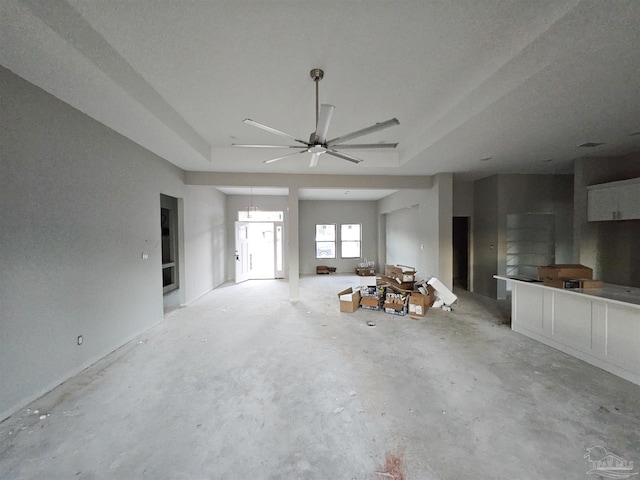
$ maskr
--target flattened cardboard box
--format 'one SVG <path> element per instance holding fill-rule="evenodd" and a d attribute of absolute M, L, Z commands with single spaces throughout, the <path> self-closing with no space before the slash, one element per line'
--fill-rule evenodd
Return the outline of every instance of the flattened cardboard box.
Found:
<path fill-rule="evenodd" d="M 386 283 L 394 288 L 397 288 L 401 290 L 405 290 L 409 291 L 413 290 L 415 282 L 406 282 L 402 283 L 398 282 L 395 278 L 385 275 L 380 274 L 381 281 Z"/>
<path fill-rule="evenodd" d="M 347 313 L 352 313 L 356 311 L 359 307 L 361 298 L 359 290 L 354 291 L 351 287 L 339 293 L 338 295 L 340 302 L 340 311 Z"/>

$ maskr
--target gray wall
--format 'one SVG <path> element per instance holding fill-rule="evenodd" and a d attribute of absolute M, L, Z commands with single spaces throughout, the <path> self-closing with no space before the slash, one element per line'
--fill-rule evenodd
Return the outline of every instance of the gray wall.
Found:
<path fill-rule="evenodd" d="M 574 255 L 575 261 L 593 268 L 595 277 L 607 283 L 629 286 L 640 287 L 640 249 L 638 245 L 640 238 L 640 220 L 593 222 L 587 222 L 587 186 L 632 178 L 640 177 L 640 154 L 614 158 L 584 158 L 576 160 L 574 180 L 574 201 L 576 206 L 573 222 L 575 237 Z"/>
<path fill-rule="evenodd" d="M 300 200 L 299 207 L 300 274 L 315 274 L 316 265 L 325 265 L 337 268 L 337 272 L 352 273 L 358 263 L 365 259 L 375 261 L 378 268 L 377 248 L 378 232 L 378 221 L 377 206 L 375 201 L 322 201 Z M 315 253 L 315 224 L 336 224 L 338 232 L 338 244 L 340 224 L 358 223 L 362 225 L 362 259 L 341 259 L 338 245 L 335 259 L 317 259 Z"/>
<path fill-rule="evenodd" d="M 553 214 L 555 221 L 555 263 L 568 263 L 572 262 L 573 242 L 572 220 L 573 216 L 573 177 L 569 175 L 496 175 L 475 182 L 474 217 L 473 225 L 474 231 L 474 292 L 497 298 L 506 298 L 506 284 L 492 279 L 495 274 L 506 274 L 507 242 L 507 215 L 515 213 L 536 213 Z"/>
<path fill-rule="evenodd" d="M 160 244 L 160 193 L 177 197 L 182 208 L 185 301 L 189 302 L 223 282 L 224 195 L 212 189 L 184 186 L 182 171 L 8 71 L 0 66 L 0 197 L 3 207 L 0 214 L 0 261 L 4 268 L 0 280 L 0 386 L 0 418 L 4 418 L 161 320 L 163 315 Z M 78 335 L 84 335 L 84 345 L 76 345 Z M 141 252 L 149 252 L 149 259 L 143 261 Z"/>
<path fill-rule="evenodd" d="M 474 182 L 470 181 L 453 180 L 453 216 L 472 217 L 474 208 Z"/>
<path fill-rule="evenodd" d="M 499 224 L 498 209 L 499 202 L 498 187 L 498 176 L 492 176 L 474 182 L 473 249 L 474 261 L 472 265 L 473 275 L 472 291 L 494 298 L 497 296 L 497 284 L 493 276 L 497 273 Z"/>

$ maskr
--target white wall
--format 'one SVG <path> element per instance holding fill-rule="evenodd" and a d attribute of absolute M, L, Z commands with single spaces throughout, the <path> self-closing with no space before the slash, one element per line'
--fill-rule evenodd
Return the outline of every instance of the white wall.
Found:
<path fill-rule="evenodd" d="M 386 257 L 386 263 L 392 265 L 401 265 L 410 266 L 417 268 L 420 262 L 420 232 L 418 227 L 420 223 L 419 218 L 419 207 L 416 205 L 411 207 L 399 209 L 391 212 L 386 215 L 386 240 L 387 244 Z M 381 272 L 385 272 L 382 267 Z M 420 272 L 421 275 L 425 272 Z"/>
<path fill-rule="evenodd" d="M 299 206 L 300 274 L 315 274 L 317 265 L 325 265 L 337 268 L 337 272 L 344 273 L 352 273 L 359 262 L 365 258 L 377 263 L 378 220 L 377 205 L 375 201 L 323 201 L 301 200 Z M 340 240 L 340 224 L 362 224 L 362 258 L 356 259 L 344 259 L 340 258 L 339 244 Z M 315 224 L 336 224 L 338 239 L 336 259 L 317 259 L 315 252 Z"/>
<path fill-rule="evenodd" d="M 3 270 L 0 280 L 0 386 L 0 418 L 4 418 L 161 320 L 163 315 L 160 243 L 160 193 L 180 198 L 183 209 L 186 302 L 190 301 L 222 282 L 224 278 L 224 265 L 220 261 L 224 246 L 224 196 L 210 188 L 184 186 L 182 171 L 8 71 L 0 66 L 0 144 L 2 148 L 0 160 L 0 260 Z M 83 345 L 77 346 L 78 335 L 85 337 Z M 149 252 L 149 260 L 142 260 L 142 252 Z"/>
<path fill-rule="evenodd" d="M 386 215 L 386 232 L 390 231 L 389 221 L 396 222 L 396 228 L 400 228 L 400 222 L 410 232 L 415 230 L 415 238 L 410 240 L 405 236 L 401 242 L 411 241 L 412 245 L 399 245 L 395 242 L 401 237 L 391 238 L 387 235 L 386 242 L 387 264 L 400 263 L 388 255 L 392 252 L 399 252 L 403 249 L 407 250 L 407 254 L 417 259 L 416 264 L 411 266 L 418 268 L 418 278 L 438 277 L 448 288 L 452 288 L 453 265 L 452 246 L 452 209 L 453 195 L 451 174 L 439 174 L 434 177 L 431 187 L 421 189 L 405 189 L 378 201 L 379 214 Z M 414 224 L 408 225 L 409 217 L 392 218 L 391 214 L 400 210 L 417 207 L 418 213 Z"/>
<path fill-rule="evenodd" d="M 185 252 L 184 267 L 186 274 L 186 278 L 184 283 L 186 302 L 191 302 L 224 282 L 226 278 L 225 260 L 228 256 L 226 248 L 226 196 L 214 188 L 198 186 L 183 187 L 184 221 L 184 247 Z"/>

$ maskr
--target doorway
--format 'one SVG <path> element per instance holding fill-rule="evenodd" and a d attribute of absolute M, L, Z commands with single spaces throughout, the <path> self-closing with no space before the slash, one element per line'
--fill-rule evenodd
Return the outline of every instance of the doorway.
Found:
<path fill-rule="evenodd" d="M 160 201 L 161 255 L 161 268 L 164 314 L 180 307 L 182 300 L 180 279 L 181 275 L 180 255 L 179 214 L 179 200 L 173 197 L 161 194 Z"/>
<path fill-rule="evenodd" d="M 284 278 L 283 252 L 284 226 L 282 221 L 261 221 L 261 216 L 257 218 L 246 218 L 235 223 L 235 237 L 236 241 L 235 250 L 235 282 L 239 283 L 252 279 L 267 279 Z"/>
<path fill-rule="evenodd" d="M 453 283 L 454 287 L 462 288 L 469 291 L 469 217 L 453 217 L 453 231 L 452 235 L 453 243 Z"/>

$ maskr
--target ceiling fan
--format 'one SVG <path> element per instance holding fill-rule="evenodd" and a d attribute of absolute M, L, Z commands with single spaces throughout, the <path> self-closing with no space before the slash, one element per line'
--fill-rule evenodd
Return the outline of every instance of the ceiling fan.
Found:
<path fill-rule="evenodd" d="M 324 75 L 323 69 L 315 68 L 310 71 L 311 79 L 315 82 L 316 92 L 316 129 L 310 136 L 309 141 L 304 141 L 286 133 L 249 119 L 242 120 L 245 123 L 287 138 L 299 143 L 301 145 L 281 145 L 231 144 L 235 147 L 262 148 L 283 148 L 302 149 L 300 151 L 263 161 L 267 164 L 275 162 L 293 155 L 311 153 L 310 167 L 316 167 L 320 156 L 325 153 L 357 164 L 363 160 L 338 150 L 347 149 L 368 149 L 395 148 L 399 143 L 348 144 L 343 143 L 399 124 L 399 121 L 395 118 L 328 140 L 326 139 L 332 114 L 335 107 L 324 103 L 318 109 L 318 84 Z"/>

